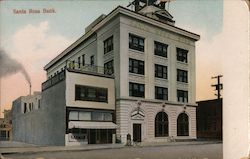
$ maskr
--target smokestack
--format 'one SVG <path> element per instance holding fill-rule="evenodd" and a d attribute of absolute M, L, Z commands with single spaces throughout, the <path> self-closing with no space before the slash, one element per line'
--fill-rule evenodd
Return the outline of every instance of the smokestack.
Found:
<path fill-rule="evenodd" d="M 22 64 L 14 59 L 12 59 L 12 58 L 8 56 L 6 52 L 0 48 L 0 78 L 4 78 L 3 77 L 18 73 L 19 72 L 21 72 L 24 76 L 30 87 L 30 94 L 31 92 L 31 81 L 30 77 L 25 69 Z"/>
<path fill-rule="evenodd" d="M 30 86 L 29 91 L 29 95 L 31 95 L 31 89 L 32 87 L 30 83 L 29 88 Z"/>

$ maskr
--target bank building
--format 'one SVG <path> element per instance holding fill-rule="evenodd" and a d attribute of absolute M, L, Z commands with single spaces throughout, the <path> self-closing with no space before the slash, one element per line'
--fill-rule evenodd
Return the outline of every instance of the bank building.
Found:
<path fill-rule="evenodd" d="M 196 139 L 196 106 L 195 101 L 196 93 L 195 60 L 195 43 L 201 36 L 177 27 L 172 15 L 165 8 L 166 2 L 153 0 L 136 0 L 131 3 L 133 10 L 119 6 L 107 15 L 102 15 L 92 22 L 85 30 L 85 34 L 67 48 L 46 65 L 44 69 L 47 73 L 47 80 L 42 85 L 41 99 L 39 106 L 35 106 L 33 110 L 24 112 L 24 101 L 13 101 L 14 116 L 13 121 L 13 139 L 43 145 L 73 145 L 96 144 L 117 142 L 126 144 L 128 135 L 133 142 L 169 142 L 169 139 L 182 140 L 191 140 Z"/>

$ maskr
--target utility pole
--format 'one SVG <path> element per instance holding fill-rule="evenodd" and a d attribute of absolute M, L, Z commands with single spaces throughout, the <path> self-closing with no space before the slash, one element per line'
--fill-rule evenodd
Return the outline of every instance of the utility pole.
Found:
<path fill-rule="evenodd" d="M 220 99 L 221 95 L 221 93 L 220 93 L 223 88 L 223 84 L 221 83 L 220 82 L 220 78 L 224 76 L 221 75 L 216 76 L 212 77 L 212 79 L 216 79 L 217 77 L 217 84 L 211 85 L 213 88 L 214 86 L 216 91 L 217 89 L 217 94 L 215 94 L 217 97 L 217 99 Z"/>

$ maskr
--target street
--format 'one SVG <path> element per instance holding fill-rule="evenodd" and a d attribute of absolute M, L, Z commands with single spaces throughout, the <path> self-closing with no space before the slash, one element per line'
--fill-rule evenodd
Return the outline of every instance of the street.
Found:
<path fill-rule="evenodd" d="M 100 150 L 82 151 L 73 151 L 51 152 L 47 152 L 27 154 L 23 153 L 24 154 L 14 154 L 4 155 L 5 158 L 10 159 L 8 158 L 15 159 L 112 159 L 168 159 L 222 159 L 222 144 L 201 144 L 199 145 L 177 145 L 169 146 L 147 147 L 127 147 L 119 149 L 104 149 Z"/>

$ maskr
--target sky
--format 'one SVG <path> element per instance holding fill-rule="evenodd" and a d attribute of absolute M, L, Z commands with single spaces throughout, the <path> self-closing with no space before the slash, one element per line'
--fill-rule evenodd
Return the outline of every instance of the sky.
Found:
<path fill-rule="evenodd" d="M 95 0 L 68 1 L 66 0 L 40 1 L 36 0 L 32 1 L 22 1 L 12 0 L 8 1 L 2 0 L 0 3 L 0 48 L 5 50 L 8 55 L 22 64 L 30 76 L 32 85 L 32 91 L 41 91 L 41 83 L 46 80 L 46 72 L 42 69 L 46 64 L 65 49 L 72 43 L 84 34 L 84 29 L 96 18 L 102 14 L 107 14 L 119 5 L 126 7 L 132 0 L 107 0 L 103 1 Z M 221 59 L 221 47 L 217 42 L 222 31 L 223 23 L 223 0 L 173 0 L 169 6 L 169 11 L 173 16 L 176 22 L 176 26 L 201 35 L 201 39 L 196 44 L 196 78 L 197 84 L 196 99 L 201 100 L 212 99 L 216 98 L 214 94 L 215 92 L 211 85 L 217 82 L 210 77 L 223 73 L 220 63 Z M 29 92 L 29 85 L 26 81 L 24 76 L 20 72 L 0 78 L 0 101 L 1 111 L 11 108 L 12 102 L 20 96 L 26 96 Z M 29 9 L 42 11 L 44 9 L 55 11 L 52 13 L 28 13 Z M 20 10 L 27 10 L 26 14 L 21 14 Z M 19 14 L 17 14 L 16 10 L 19 10 Z"/>

